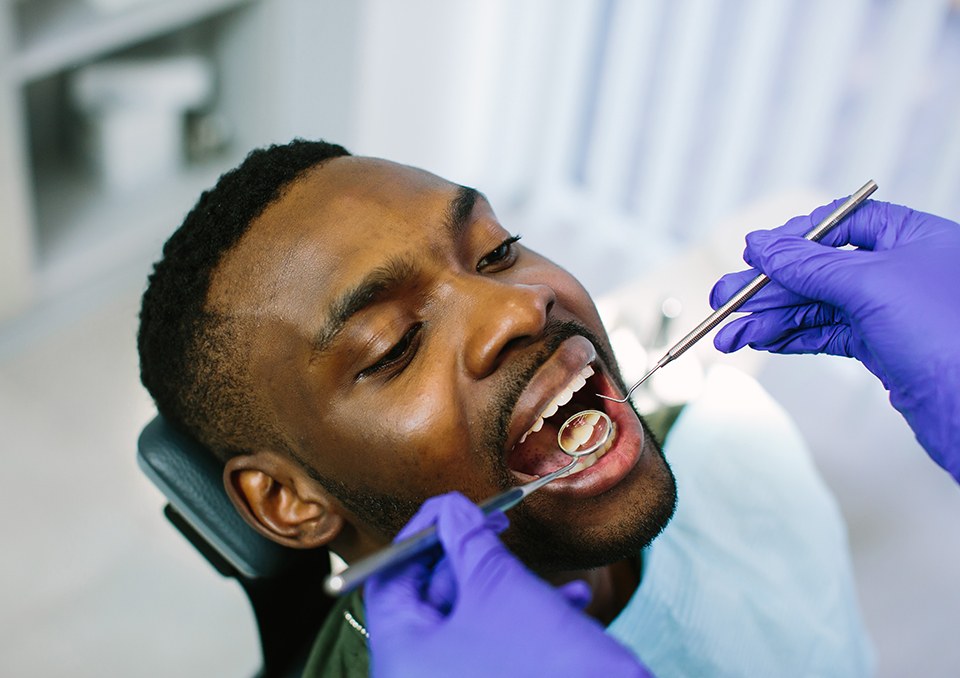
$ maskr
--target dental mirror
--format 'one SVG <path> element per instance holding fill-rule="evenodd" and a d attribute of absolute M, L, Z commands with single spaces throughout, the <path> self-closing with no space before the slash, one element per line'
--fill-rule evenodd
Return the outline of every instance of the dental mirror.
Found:
<path fill-rule="evenodd" d="M 596 410 L 584 410 L 568 418 L 560 428 L 557 435 L 558 445 L 564 453 L 577 459 L 589 455 L 596 451 L 608 441 L 613 428 L 612 422 L 606 413 Z"/>
<path fill-rule="evenodd" d="M 557 435 L 558 444 L 563 452 L 573 458 L 568 464 L 550 473 L 518 487 L 514 487 L 483 502 L 478 505 L 485 515 L 498 511 L 505 511 L 515 506 L 527 496 L 552 481 L 572 471 L 582 458 L 596 452 L 609 442 L 615 428 L 607 413 L 596 410 L 584 410 L 568 418 L 560 428 Z M 329 595 L 336 596 L 344 595 L 355 588 L 370 576 L 385 569 L 417 555 L 439 543 L 435 527 L 431 526 L 380 551 L 358 561 L 339 573 L 328 576 L 324 583 L 324 589 Z"/>

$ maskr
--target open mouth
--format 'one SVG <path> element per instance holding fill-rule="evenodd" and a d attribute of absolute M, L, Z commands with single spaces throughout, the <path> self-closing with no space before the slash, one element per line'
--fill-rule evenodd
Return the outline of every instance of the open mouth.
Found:
<path fill-rule="evenodd" d="M 532 426 L 523 434 L 517 444 L 507 453 L 506 462 L 511 471 L 523 480 L 544 475 L 569 464 L 572 459 L 559 447 L 557 435 L 560 428 L 570 417 L 584 410 L 604 410 L 604 400 L 596 396 L 596 392 L 603 392 L 599 382 L 600 378 L 589 364 L 570 380 L 543 409 Z M 574 467 L 562 476 L 567 477 L 581 472 L 597 463 L 614 444 L 617 436 L 616 425 L 604 445 L 594 452 L 579 459 Z"/>

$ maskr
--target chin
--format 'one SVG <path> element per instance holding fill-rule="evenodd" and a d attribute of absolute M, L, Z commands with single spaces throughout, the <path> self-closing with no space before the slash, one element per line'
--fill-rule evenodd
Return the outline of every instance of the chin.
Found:
<path fill-rule="evenodd" d="M 530 568 L 542 576 L 549 576 L 563 571 L 597 568 L 636 556 L 662 533 L 674 514 L 677 499 L 675 479 L 659 448 L 648 436 L 648 443 L 641 456 L 646 463 L 637 465 L 626 481 L 604 494 L 582 502 L 573 508 L 577 519 L 564 519 L 567 510 L 557 511 L 546 502 L 536 502 L 534 494 L 510 513 L 511 526 L 503 535 L 504 542 Z"/>

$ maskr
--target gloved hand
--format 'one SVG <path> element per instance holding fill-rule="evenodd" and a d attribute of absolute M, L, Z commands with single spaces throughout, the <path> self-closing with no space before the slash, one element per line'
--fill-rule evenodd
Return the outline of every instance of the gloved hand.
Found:
<path fill-rule="evenodd" d="M 930 456 L 960 482 L 960 224 L 894 204 L 866 201 L 817 244 L 801 237 L 838 205 L 839 201 L 815 210 L 810 216 L 794 218 L 778 229 L 749 233 L 744 258 L 755 270 L 725 275 L 713 288 L 709 302 L 717 309 L 760 270 L 773 280 L 740 310 L 753 312 L 726 325 L 713 341 L 718 349 L 729 353 L 745 346 L 780 353 L 824 353 L 852 357 L 862 362 L 888 388 L 892 405 L 901 412 Z M 833 249 L 842 244 L 855 244 L 856 250 Z"/>
<path fill-rule="evenodd" d="M 501 542 L 496 534 L 507 526 L 506 517 L 500 512 L 485 518 L 478 508 L 457 492 L 429 499 L 399 535 L 398 539 L 436 523 L 444 554 L 422 556 L 371 578 L 365 585 L 365 601 L 370 638 L 372 675 L 379 677 L 480 676 L 651 676 L 634 655 L 605 634 L 600 624 L 580 612 L 591 596 L 583 581 L 556 590 L 530 572 Z"/>

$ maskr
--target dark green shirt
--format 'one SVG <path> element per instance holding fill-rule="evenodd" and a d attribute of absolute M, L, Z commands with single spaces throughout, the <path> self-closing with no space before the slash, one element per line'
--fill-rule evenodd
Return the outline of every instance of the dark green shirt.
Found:
<path fill-rule="evenodd" d="M 341 678 L 364 677 L 369 675 L 369 655 L 366 634 L 365 612 L 359 588 L 338 600 L 330 612 L 315 641 L 303 673 L 304 678 Z M 350 619 L 356 623 L 351 625 Z"/>

